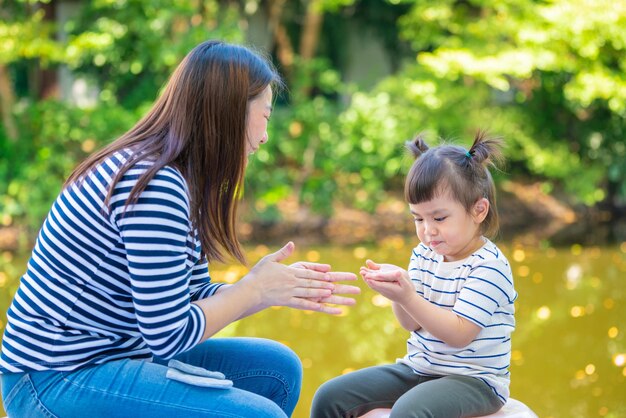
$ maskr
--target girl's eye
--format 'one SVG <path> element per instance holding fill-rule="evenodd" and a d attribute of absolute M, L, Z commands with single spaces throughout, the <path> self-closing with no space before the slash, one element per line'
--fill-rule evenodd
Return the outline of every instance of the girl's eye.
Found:
<path fill-rule="evenodd" d="M 422 222 L 422 218 L 414 218 L 414 221 L 417 222 Z"/>
<path fill-rule="evenodd" d="M 433 219 L 437 222 L 441 222 L 445 220 L 447 218 L 445 217 L 438 217 L 440 218 L 435 218 Z"/>

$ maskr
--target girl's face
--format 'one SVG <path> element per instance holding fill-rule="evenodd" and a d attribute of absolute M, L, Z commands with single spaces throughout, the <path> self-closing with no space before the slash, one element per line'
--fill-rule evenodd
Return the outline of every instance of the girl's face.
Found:
<path fill-rule="evenodd" d="M 246 158 L 258 150 L 261 145 L 266 143 L 268 139 L 267 130 L 267 125 L 271 115 L 272 109 L 272 90 L 269 85 L 264 91 L 248 103 L 247 125 L 246 134 L 246 147 L 245 145 Z"/>
<path fill-rule="evenodd" d="M 414 218 L 416 227 L 417 235 L 421 242 L 443 257 L 445 262 L 465 259 L 484 244 L 480 231 L 480 225 L 487 215 L 489 208 L 489 201 L 483 197 L 477 201 L 468 213 L 462 205 L 447 192 L 445 192 L 429 201 L 409 205 L 410 211 Z"/>

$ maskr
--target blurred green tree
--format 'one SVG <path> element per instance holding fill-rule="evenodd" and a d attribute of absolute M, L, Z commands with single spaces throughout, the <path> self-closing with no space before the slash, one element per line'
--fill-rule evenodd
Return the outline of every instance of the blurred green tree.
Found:
<path fill-rule="evenodd" d="M 435 3 L 418 0 L 411 2 L 412 8 L 400 21 L 402 37 L 412 44 L 417 53 L 415 63 L 406 70 L 412 80 L 432 80 L 435 84 L 432 94 L 439 102 L 433 109 L 437 114 L 443 109 L 479 126 L 489 123 L 494 130 L 505 135 L 511 146 L 509 154 L 515 174 L 525 174 L 545 180 L 547 184 L 560 186 L 583 203 L 590 205 L 603 201 L 614 207 L 623 206 L 626 201 L 626 146 L 624 142 L 626 107 L 626 31 L 626 3 L 622 1 L 557 0 L 548 2 L 526 1 L 458 1 L 448 0 Z M 444 131 L 461 133 L 460 127 L 453 122 Z"/>
<path fill-rule="evenodd" d="M 306 210 L 329 215 L 337 204 L 373 211 L 380 202 L 401 191 L 403 174 L 409 162 L 402 150 L 403 142 L 422 130 L 435 137 L 458 138 L 468 144 L 476 128 L 486 128 L 507 138 L 510 176 L 542 181 L 547 191 L 564 191 L 575 201 L 589 206 L 603 204 L 617 212 L 626 206 L 626 146 L 624 139 L 626 104 L 626 32 L 626 5 L 623 1 L 449 0 L 306 0 L 291 2 L 284 0 L 154 0 L 95 0 L 90 2 L 15 0 L 2 0 L 0 11 L 0 225 L 27 224 L 36 229 L 67 174 L 85 155 L 128 129 L 147 109 L 172 70 L 188 50 L 207 37 L 257 45 L 271 54 L 289 86 L 278 99 L 268 142 L 251 164 L 246 182 L 246 198 L 258 218 L 272 223 L 288 210 Z M 64 71 L 96 88 L 90 102 L 78 103 L 63 97 L 68 90 L 61 79 Z"/>

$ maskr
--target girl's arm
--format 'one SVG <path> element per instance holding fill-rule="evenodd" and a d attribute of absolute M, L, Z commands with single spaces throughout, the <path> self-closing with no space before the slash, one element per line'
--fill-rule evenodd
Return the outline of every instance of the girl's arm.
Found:
<path fill-rule="evenodd" d="M 401 305 L 392 300 L 392 310 L 398 321 L 403 328 L 411 332 L 416 331 L 422 327 L 413 317 L 409 315 L 407 311 L 403 309 Z M 384 271 L 395 271 L 399 269 L 397 266 L 389 264 L 379 264 L 367 259 L 366 266 L 361 268 L 361 274 L 368 285 L 370 284 L 364 275 L 373 270 L 381 272 Z M 411 285 L 411 289 L 406 291 L 416 291 Z"/>
<path fill-rule="evenodd" d="M 395 302 L 392 302 L 392 309 L 398 321 L 402 327 L 408 331 L 413 332 L 419 330 L 421 326 L 407 311 L 402 308 L 402 306 Z"/>
<path fill-rule="evenodd" d="M 393 302 L 394 310 L 403 327 L 407 328 L 397 313 L 401 308 L 417 324 L 434 336 L 450 346 L 459 348 L 468 345 L 479 334 L 481 327 L 451 311 L 432 304 L 416 293 L 407 271 L 399 267 L 390 265 L 383 269 L 375 267 L 382 266 L 368 260 L 367 268 L 361 268 L 361 274 L 369 287 L 385 296 Z M 410 321 L 407 325 L 413 325 Z"/>
<path fill-rule="evenodd" d="M 479 326 L 449 310 L 437 306 L 429 302 L 415 292 L 401 299 L 398 303 L 409 315 L 421 324 L 424 329 L 434 336 L 452 347 L 461 348 L 466 346 L 475 339 L 481 329 Z M 381 285 L 385 286 L 388 284 L 383 282 Z"/>

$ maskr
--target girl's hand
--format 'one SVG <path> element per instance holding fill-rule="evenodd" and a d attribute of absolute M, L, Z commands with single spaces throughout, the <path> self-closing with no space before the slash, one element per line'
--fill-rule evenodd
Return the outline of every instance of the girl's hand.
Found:
<path fill-rule="evenodd" d="M 300 262 L 287 266 L 280 263 L 292 254 L 295 246 L 290 241 L 280 250 L 261 259 L 241 281 L 241 285 L 248 286 L 258 297 L 259 310 L 271 306 L 286 306 L 301 309 L 337 314 L 342 312 L 340 308 L 328 306 L 327 303 L 349 305 L 354 303 L 353 299 L 334 296 L 335 293 L 360 293 L 360 288 L 353 286 L 337 285 L 333 282 L 340 280 L 353 280 L 357 278 L 353 273 L 331 272 L 329 265 L 313 263 Z"/>
<path fill-rule="evenodd" d="M 405 300 L 415 292 L 415 288 L 410 279 L 407 271 L 397 266 L 390 264 L 378 264 L 371 260 L 366 260 L 366 266 L 361 267 L 360 272 L 361 276 L 369 287 L 394 302 L 402 304 Z"/>

